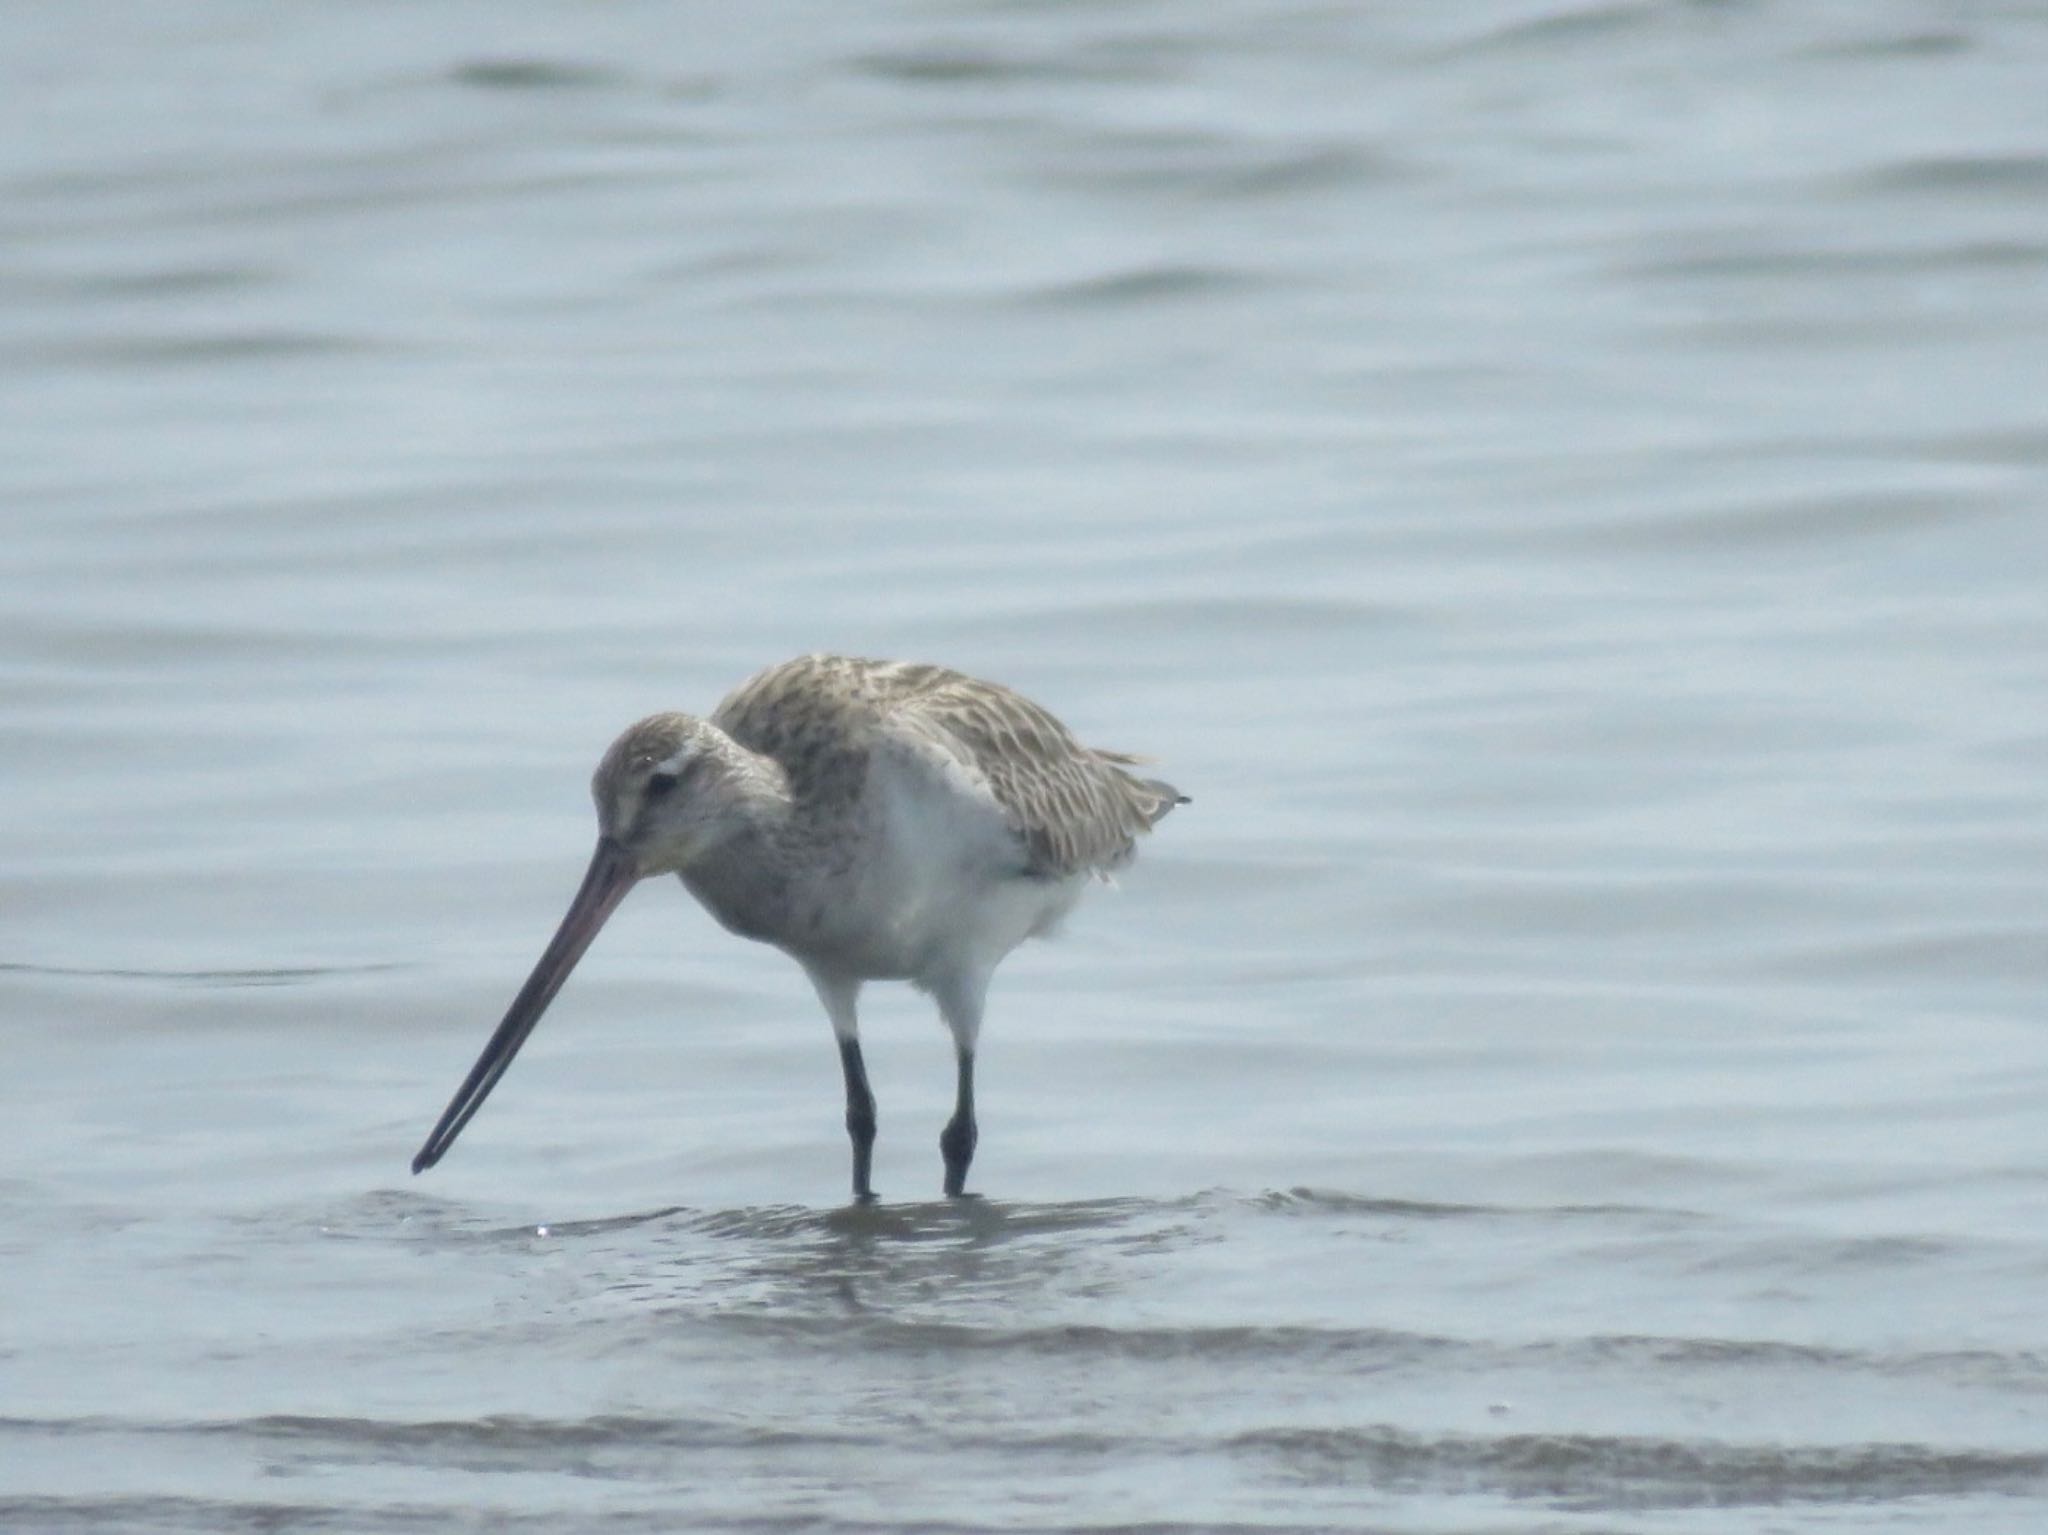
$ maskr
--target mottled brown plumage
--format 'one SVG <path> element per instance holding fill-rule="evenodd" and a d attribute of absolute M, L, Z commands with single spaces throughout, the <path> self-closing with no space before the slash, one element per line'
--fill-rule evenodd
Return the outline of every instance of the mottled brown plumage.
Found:
<path fill-rule="evenodd" d="M 766 669 L 732 691 L 710 718 L 736 741 L 782 766 L 797 804 L 822 812 L 835 810 L 859 795 L 868 766 L 882 739 L 893 733 L 949 755 L 983 781 L 1021 842 L 1029 873 L 1048 875 L 1106 872 L 1130 860 L 1137 839 L 1181 800 L 1171 786 L 1124 771 L 1141 759 L 1083 746 L 1051 712 L 1008 688 L 940 666 L 812 654 Z"/>

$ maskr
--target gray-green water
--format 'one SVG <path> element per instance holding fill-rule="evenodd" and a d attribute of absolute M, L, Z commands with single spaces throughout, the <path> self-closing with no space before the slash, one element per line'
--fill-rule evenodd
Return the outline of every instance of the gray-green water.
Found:
<path fill-rule="evenodd" d="M 2048 1515 L 2048 112 L 2048 15 L 2029 4 L 272 6 L 211 3 L 0 10 L 0 1528 L 41 1531 L 783 1530 L 2014 1531 Z M 982 1057 L 981 1204 L 936 1202 L 949 1051 L 922 998 L 877 990 L 867 1009 L 884 1207 L 847 1211 L 837 1061 L 807 985 L 785 959 L 725 936 L 670 883 L 630 900 L 448 1164 L 415 1181 L 405 1164 L 560 914 L 589 848 L 585 777 L 618 726 L 657 707 L 704 708 L 755 666 L 810 647 L 941 660 L 1023 687 L 1100 744 L 1150 752 L 1191 795 L 1127 878 L 999 976 Z"/>

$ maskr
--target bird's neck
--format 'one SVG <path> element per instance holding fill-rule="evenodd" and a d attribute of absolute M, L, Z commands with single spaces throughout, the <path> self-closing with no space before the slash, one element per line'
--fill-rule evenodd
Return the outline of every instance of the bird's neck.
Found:
<path fill-rule="evenodd" d="M 716 748 L 725 770 L 722 796 L 742 833 L 750 831 L 772 840 L 783 834 L 793 816 L 794 800 L 788 776 L 781 764 L 771 757 L 752 750 L 718 731 Z"/>
<path fill-rule="evenodd" d="M 722 835 L 683 870 L 681 877 L 696 898 L 727 928 L 748 937 L 763 938 L 781 930 L 786 915 L 793 836 L 794 805 L 786 774 L 777 762 L 729 740 L 720 748 L 728 763 Z"/>

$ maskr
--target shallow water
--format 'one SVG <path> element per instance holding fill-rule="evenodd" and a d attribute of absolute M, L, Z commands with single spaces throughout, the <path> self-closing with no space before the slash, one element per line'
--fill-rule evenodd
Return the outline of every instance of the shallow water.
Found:
<path fill-rule="evenodd" d="M 0 763 L 0 1115 L 0 1529 L 2036 1531 L 2048 1507 L 2048 1031 L 2048 519 L 2048 122 L 2038 107 L 2048 28 L 2033 6 L 923 4 L 737 12 L 454 5 L 308 13 L 216 1 L 133 13 L 18 8 L 0 20 Z M 1025 688 L 1099 745 L 1148 752 L 1191 795 L 1126 877 L 1002 971 L 984 1044 L 978 1203 L 936 1203 L 949 1054 L 922 998 L 871 988 L 863 1016 L 882 1120 L 876 1209 L 848 1209 L 835 1052 L 799 973 L 719 931 L 670 884 L 630 900 L 449 1162 L 415 1181 L 404 1166 L 546 937 L 588 854 L 587 773 L 618 726 L 657 707 L 705 708 L 756 665 L 811 647 L 942 660 Z"/>

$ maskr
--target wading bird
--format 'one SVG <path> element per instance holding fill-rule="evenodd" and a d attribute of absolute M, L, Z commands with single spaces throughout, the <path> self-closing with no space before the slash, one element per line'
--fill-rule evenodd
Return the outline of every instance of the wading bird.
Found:
<path fill-rule="evenodd" d="M 725 928 L 784 950 L 807 972 L 837 1038 L 844 1076 L 854 1198 L 868 1202 L 876 1110 L 861 1054 L 855 1003 L 866 980 L 908 980 L 932 996 L 956 1046 L 957 1100 L 940 1138 L 946 1195 L 961 1196 L 977 1140 L 973 1067 L 987 988 L 996 965 L 1025 939 L 1051 931 L 1087 885 L 1133 858 L 1136 839 L 1185 798 L 1169 785 L 1128 772 L 1140 759 L 1083 746 L 1051 713 L 1013 691 L 939 666 L 813 655 L 768 668 L 739 686 L 708 719 L 663 712 L 629 727 L 604 754 L 592 781 L 600 838 L 586 874 L 558 930 L 411 1165 L 415 1174 L 437 1163 L 485 1101 L 608 916 L 639 880 L 672 872 Z"/>

